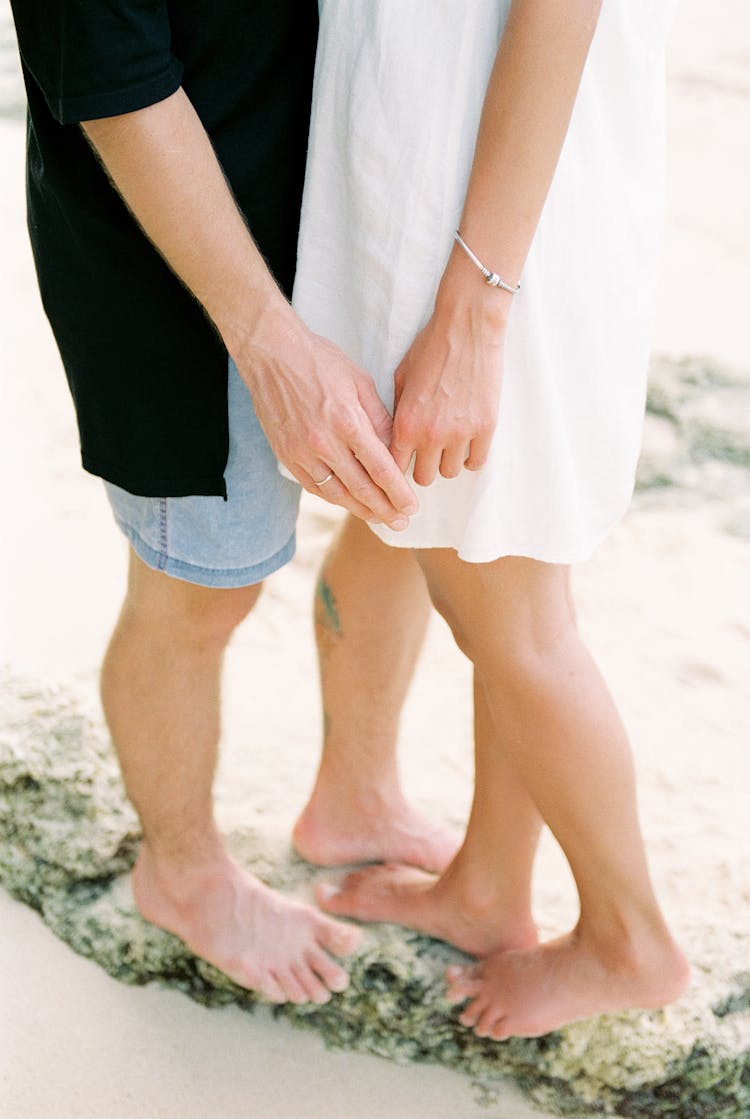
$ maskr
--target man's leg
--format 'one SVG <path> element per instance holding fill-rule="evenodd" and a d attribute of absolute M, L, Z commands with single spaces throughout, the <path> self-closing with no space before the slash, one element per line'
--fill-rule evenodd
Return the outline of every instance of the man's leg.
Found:
<path fill-rule="evenodd" d="M 271 891 L 232 860 L 224 848 L 213 817 L 211 790 L 217 754 L 221 663 L 231 632 L 252 608 L 259 595 L 259 585 L 229 590 L 201 587 L 150 569 L 132 551 L 127 596 L 102 668 L 102 700 L 119 757 L 127 790 L 143 825 L 143 845 L 133 873 L 134 897 L 145 918 L 181 937 L 191 949 L 239 982 L 275 1001 L 322 1001 L 348 984 L 347 974 L 328 954 L 345 955 L 357 944 L 358 932 Z"/>
<path fill-rule="evenodd" d="M 369 861 L 396 860 L 439 872 L 448 865 L 458 846 L 459 838 L 446 828 L 431 823 L 404 798 L 399 779 L 396 750 L 401 711 L 423 641 L 431 606 L 424 578 L 411 550 L 385 546 L 363 522 L 349 517 L 324 561 L 316 590 L 315 617 L 324 713 L 324 737 L 321 763 L 312 795 L 294 830 L 296 851 L 310 861 L 324 866 Z"/>

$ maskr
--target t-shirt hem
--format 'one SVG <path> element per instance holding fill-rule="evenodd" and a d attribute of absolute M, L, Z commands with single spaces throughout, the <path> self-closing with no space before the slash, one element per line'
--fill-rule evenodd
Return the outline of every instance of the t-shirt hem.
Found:
<path fill-rule="evenodd" d="M 99 477 L 136 496 L 155 497 L 220 496 L 226 500 L 227 494 L 225 481 L 223 475 L 208 476 L 204 475 L 153 476 L 145 477 L 133 474 L 131 470 L 107 463 L 83 453 L 81 459 L 83 467 L 88 473 Z"/>
<path fill-rule="evenodd" d="M 180 88 L 182 77 L 182 66 L 176 59 L 172 59 L 166 71 L 137 84 L 119 90 L 62 97 L 45 96 L 51 113 L 60 124 L 70 124 L 120 115 L 145 108 L 169 97 Z"/>

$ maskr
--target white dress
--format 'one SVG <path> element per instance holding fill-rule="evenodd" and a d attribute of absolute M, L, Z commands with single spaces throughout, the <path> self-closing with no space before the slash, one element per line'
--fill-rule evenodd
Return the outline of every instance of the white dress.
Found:
<path fill-rule="evenodd" d="M 512 554 L 565 564 L 586 559 L 630 502 L 641 437 L 663 193 L 664 48 L 673 0 L 604 0 L 565 144 L 514 302 L 507 333 L 499 418 L 487 467 L 417 490 L 421 508 L 406 533 L 375 529 L 390 544 L 419 548 L 451 547 L 466 561 L 481 562 Z M 321 22 L 294 305 L 311 328 L 334 341 L 373 375 L 384 403 L 392 408 L 394 370 L 430 313 L 461 212 L 486 87 L 511 0 L 320 0 Z"/>

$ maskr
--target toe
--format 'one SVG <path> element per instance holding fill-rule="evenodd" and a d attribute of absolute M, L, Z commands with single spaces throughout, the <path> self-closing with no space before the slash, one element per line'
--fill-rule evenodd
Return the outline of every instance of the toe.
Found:
<path fill-rule="evenodd" d="M 445 973 L 447 980 L 451 983 L 462 980 L 474 980 L 482 978 L 483 961 L 479 961 L 475 963 L 467 965 L 454 965 L 447 968 Z"/>
<path fill-rule="evenodd" d="M 337 903 L 341 893 L 340 887 L 326 882 L 321 882 L 316 885 L 314 889 L 314 895 L 317 902 L 322 909 L 335 912 Z"/>
<path fill-rule="evenodd" d="M 508 1027 L 508 1021 L 506 1017 L 502 1017 L 496 1021 L 492 1027 L 489 1035 L 493 1040 L 500 1041 L 505 1040 L 511 1036 L 512 1036 L 512 1032 Z"/>
<path fill-rule="evenodd" d="M 351 884 L 346 880 L 340 887 L 327 883 L 322 883 L 317 885 L 314 892 L 316 900 L 321 909 L 330 914 L 366 920 L 368 916 L 366 902 L 360 893 L 358 884 Z"/>
<path fill-rule="evenodd" d="M 502 1017 L 502 1013 L 495 1005 L 490 1005 L 484 1009 L 478 1018 L 474 1027 L 475 1034 L 480 1037 L 490 1037 L 494 1026 L 499 1023 Z"/>
<path fill-rule="evenodd" d="M 457 1004 L 478 995 L 481 990 L 482 985 L 480 980 L 465 978 L 448 983 L 447 1000 L 453 1004 Z"/>
<path fill-rule="evenodd" d="M 315 891 L 316 898 L 321 908 L 328 912 L 353 917 L 367 919 L 368 914 L 367 899 L 366 893 L 362 893 L 362 887 L 366 881 L 366 872 L 355 872 L 345 878 L 342 884 L 338 887 L 327 883 L 320 884 Z"/>
<path fill-rule="evenodd" d="M 270 1002 L 278 1004 L 283 1004 L 289 1001 L 287 996 L 277 979 L 273 974 L 269 973 L 262 978 L 257 984 L 257 989 L 260 994 Z"/>
<path fill-rule="evenodd" d="M 460 1015 L 459 1020 L 461 1024 L 469 1028 L 473 1028 L 476 1024 L 486 1009 L 486 1002 L 481 996 L 473 999 Z"/>
<path fill-rule="evenodd" d="M 284 992 L 286 996 L 287 1001 L 297 1004 L 303 1004 L 310 1001 L 308 993 L 305 987 L 298 977 L 294 968 L 289 967 L 275 974 L 279 985 Z"/>
<path fill-rule="evenodd" d="M 342 968 L 322 950 L 313 950 L 308 955 L 308 963 L 312 971 L 317 975 L 328 990 L 332 992 L 339 993 L 347 989 L 349 982 L 349 977 L 346 971 Z"/>
<path fill-rule="evenodd" d="M 317 930 L 317 939 L 320 945 L 328 951 L 338 956 L 345 957 L 351 954 L 360 943 L 362 935 L 361 930 L 353 926 L 321 917 Z"/>
<path fill-rule="evenodd" d="M 307 995 L 306 1001 L 319 1005 L 327 1003 L 331 997 L 331 991 L 318 977 L 309 965 L 302 963 L 293 968 L 294 976 Z"/>

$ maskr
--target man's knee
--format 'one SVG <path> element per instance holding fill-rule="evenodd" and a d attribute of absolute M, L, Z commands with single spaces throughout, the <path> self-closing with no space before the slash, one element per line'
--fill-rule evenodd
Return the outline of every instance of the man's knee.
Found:
<path fill-rule="evenodd" d="M 262 587 L 261 583 L 235 588 L 206 587 L 180 580 L 149 568 L 134 556 L 132 560 L 123 617 L 153 631 L 166 632 L 186 643 L 222 648 L 229 640 L 234 630 L 247 616 L 259 598 Z"/>

